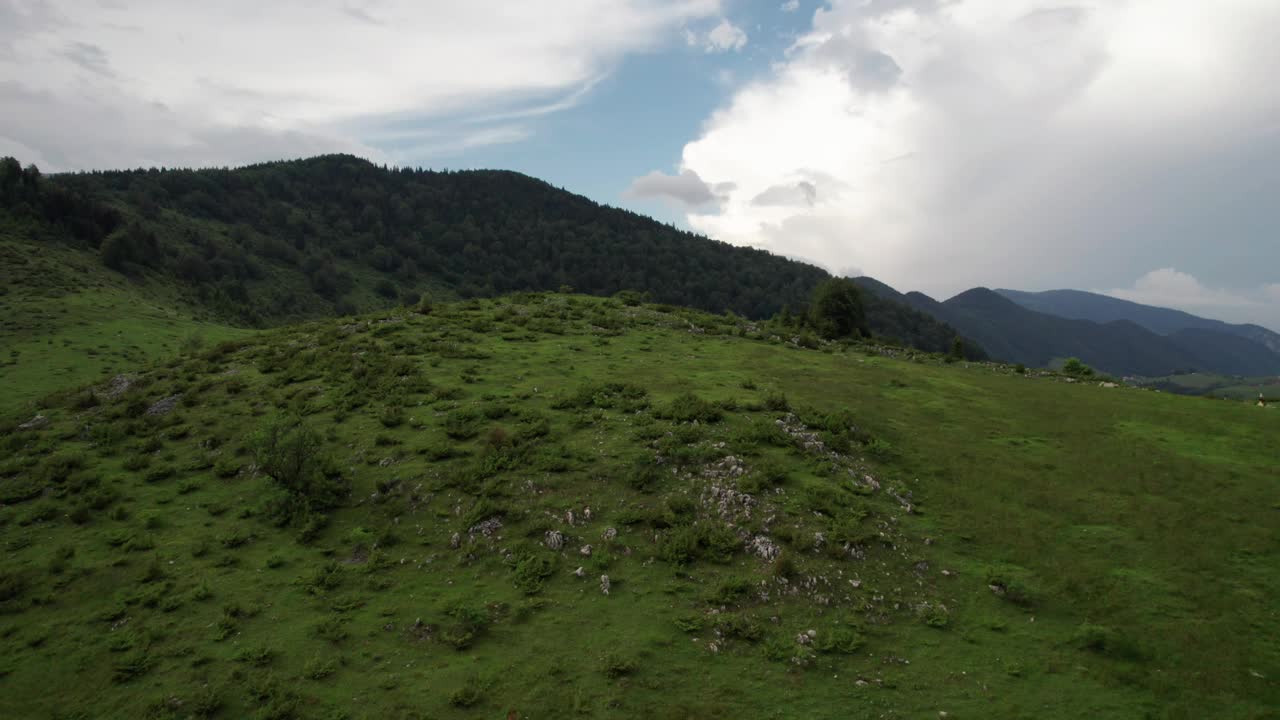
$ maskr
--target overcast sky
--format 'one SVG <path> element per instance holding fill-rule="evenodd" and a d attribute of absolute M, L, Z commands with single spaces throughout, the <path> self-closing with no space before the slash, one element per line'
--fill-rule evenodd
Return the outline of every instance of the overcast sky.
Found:
<path fill-rule="evenodd" d="M 943 298 L 972 286 L 1044 289 L 1074 287 L 1280 329 L 1280 82 L 1280 2 L 1265 0 L 736 0 L 343 1 L 0 0 L 0 150 L 50 171 L 109 167 L 225 165 L 343 151 L 395 165 L 516 168 L 610 204 L 625 206 L 729 242 L 752 245 Z"/>

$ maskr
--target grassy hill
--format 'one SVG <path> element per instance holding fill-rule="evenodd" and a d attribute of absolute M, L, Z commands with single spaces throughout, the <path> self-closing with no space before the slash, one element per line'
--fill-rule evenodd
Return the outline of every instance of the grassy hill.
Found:
<path fill-rule="evenodd" d="M 447 172 L 384 168 L 351 156 L 328 156 L 232 169 L 118 171 L 42 176 L 10 159 L 0 161 L 0 342 L 13 347 L 4 367 L 24 379 L 16 394 L 0 399 L 1 411 L 69 383 L 86 381 L 114 365 L 113 357 L 163 357 L 188 338 L 215 341 L 254 329 L 414 304 L 423 293 L 440 300 L 569 287 L 585 293 L 607 295 L 631 289 L 658 301 L 764 319 L 785 308 L 801 313 L 814 287 L 830 276 L 822 269 L 760 251 L 716 242 L 626 211 L 603 206 L 530 177 L 503 171 Z M 930 316 L 900 304 L 871 299 L 867 304 L 869 326 L 877 334 L 932 351 L 948 351 L 957 332 Z M 986 357 L 976 343 L 966 344 L 970 358 Z"/>
<path fill-rule="evenodd" d="M 394 311 L 270 330 L 185 353 L 152 368 L 50 398 L 0 427 L 0 569 L 0 716 L 82 718 L 822 717 L 1269 718 L 1280 704 L 1280 560 L 1274 478 L 1280 411 L 1099 386 L 873 345 L 799 346 L 763 335 L 749 321 L 669 307 L 556 293 L 439 305 L 428 315 Z"/>

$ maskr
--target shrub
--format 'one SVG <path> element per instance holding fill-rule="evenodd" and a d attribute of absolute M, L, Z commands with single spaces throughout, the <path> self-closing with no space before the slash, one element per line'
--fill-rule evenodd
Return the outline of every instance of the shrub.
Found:
<path fill-rule="evenodd" d="M 487 628 L 490 622 L 486 608 L 469 605 L 462 601 L 457 601 L 446 609 L 445 613 L 449 620 L 442 629 L 440 635 L 441 640 L 458 650 L 469 648 L 475 638 Z"/>
<path fill-rule="evenodd" d="M 633 673 L 637 668 L 637 664 L 633 659 L 624 656 L 612 651 L 604 654 L 601 659 L 601 669 L 605 676 L 611 679 L 615 679 Z"/>
<path fill-rule="evenodd" d="M 813 645 L 821 652 L 828 653 L 853 654 L 860 650 L 865 643 L 863 636 L 855 629 L 844 627 L 838 627 L 819 633 Z"/>
<path fill-rule="evenodd" d="M 723 613 L 715 617 L 715 628 L 725 637 L 742 639 L 751 642 L 760 640 L 764 635 L 764 629 L 756 620 L 748 616 L 735 613 Z"/>
<path fill-rule="evenodd" d="M 298 521 L 315 512 L 327 510 L 340 504 L 349 492 L 349 484 L 323 451 L 324 444 L 319 435 L 299 421 L 272 421 L 254 436 L 252 443 L 258 467 L 289 495 L 290 502 L 284 503 L 276 508 L 278 515 L 289 521 Z"/>
<path fill-rule="evenodd" d="M 637 458 L 627 470 L 625 476 L 625 481 L 628 487 L 640 492 L 652 492 L 661 482 L 665 476 L 662 466 L 658 464 L 653 457 L 647 455 Z"/>
<path fill-rule="evenodd" d="M 387 405 L 380 414 L 379 419 L 383 427 L 392 428 L 402 426 L 406 419 L 405 409 L 398 405 Z"/>
<path fill-rule="evenodd" d="M 1094 370 L 1079 359 L 1080 358 L 1071 357 L 1066 359 L 1063 365 L 1062 371 L 1066 374 L 1079 377 L 1086 377 L 1094 375 Z"/>
<path fill-rule="evenodd" d="M 1082 649 L 1095 653 L 1123 660 L 1136 661 L 1147 659 L 1147 654 L 1132 640 L 1123 634 L 1110 628 L 1094 624 L 1084 623 L 1077 628 L 1074 638 L 1075 644 Z"/>
<path fill-rule="evenodd" d="M 692 393 L 684 393 L 673 399 L 664 410 L 661 416 L 676 422 L 689 422 L 712 423 L 719 422 L 723 416 L 722 410 L 714 404 L 700 398 Z"/>
<path fill-rule="evenodd" d="M 446 415 L 443 427 L 449 438 L 456 440 L 466 440 L 476 437 L 480 432 L 483 421 L 481 415 L 473 410 L 457 410 Z"/>
<path fill-rule="evenodd" d="M 552 559 L 544 554 L 530 554 L 521 555 L 515 562 L 512 568 L 516 587 L 526 594 L 531 595 L 538 593 L 542 589 L 545 579 L 553 574 L 555 565 Z"/>
<path fill-rule="evenodd" d="M 450 693 L 449 699 L 449 703 L 455 707 L 462 708 L 471 708 L 480 702 L 483 698 L 483 691 L 478 680 L 474 678 L 470 678 L 462 687 L 456 689 Z"/>

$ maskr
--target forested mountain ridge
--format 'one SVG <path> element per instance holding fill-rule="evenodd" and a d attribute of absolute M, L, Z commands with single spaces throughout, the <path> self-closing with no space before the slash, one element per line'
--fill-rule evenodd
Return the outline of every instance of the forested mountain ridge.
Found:
<path fill-rule="evenodd" d="M 519 173 L 493 170 L 444 172 L 380 167 L 353 156 L 333 155 L 302 160 L 274 162 L 233 169 L 104 171 L 29 178 L 16 161 L 6 161 L 1 221 L 31 237 L 70 238 L 99 255 L 104 265 L 136 278 L 175 279 L 184 286 L 192 304 L 236 323 L 264 326 L 415 301 L 423 292 L 464 298 L 524 290 L 572 289 L 600 296 L 637 289 L 657 301 L 765 319 L 785 308 L 802 310 L 815 286 L 830 276 L 822 269 L 765 252 L 710 240 L 631 212 L 602 205 Z M 903 306 L 873 300 L 867 307 L 872 332 L 927 350 L 948 351 L 957 332 L 930 317 Z M 981 350 L 970 342 L 969 354 L 981 358 Z"/>

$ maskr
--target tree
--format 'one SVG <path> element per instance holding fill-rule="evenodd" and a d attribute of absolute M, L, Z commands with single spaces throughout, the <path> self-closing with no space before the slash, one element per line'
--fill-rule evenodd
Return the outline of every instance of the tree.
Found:
<path fill-rule="evenodd" d="M 1093 375 L 1094 370 L 1079 359 L 1080 358 L 1071 357 L 1066 359 L 1063 365 L 1062 371 L 1066 374 L 1074 376 L 1085 377 Z"/>
<path fill-rule="evenodd" d="M 859 334 L 870 335 L 860 290 L 852 281 L 846 278 L 833 278 L 820 283 L 813 293 L 809 316 L 810 323 L 821 336 L 827 339 L 851 337 Z"/>

